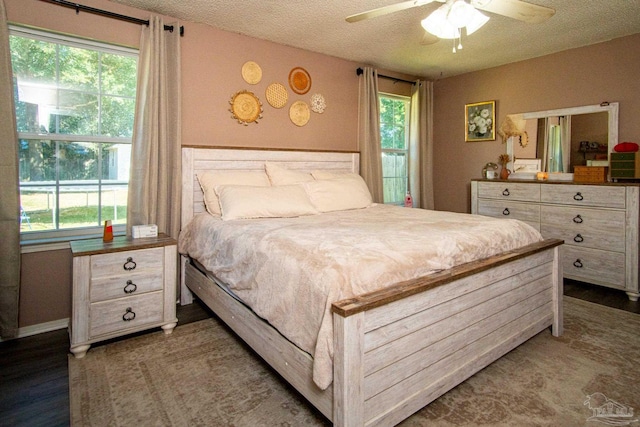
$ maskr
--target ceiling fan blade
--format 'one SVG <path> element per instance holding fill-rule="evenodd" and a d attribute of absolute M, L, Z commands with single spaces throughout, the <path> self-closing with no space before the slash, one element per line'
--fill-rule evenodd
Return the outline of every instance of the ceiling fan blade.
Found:
<path fill-rule="evenodd" d="M 421 45 L 429 45 L 437 43 L 437 42 L 441 40 L 436 36 L 433 35 L 426 31 L 425 31 L 423 36 L 420 42 Z"/>
<path fill-rule="evenodd" d="M 472 0 L 471 4 L 478 9 L 530 23 L 540 23 L 552 17 L 555 13 L 555 9 L 529 3 L 519 0 L 491 0 L 488 2 L 485 0 Z"/>
<path fill-rule="evenodd" d="M 386 6 L 356 14 L 347 17 L 345 21 L 352 23 L 389 14 L 399 11 L 421 6 L 431 3 L 434 1 L 445 1 L 443 0 L 410 0 Z"/>

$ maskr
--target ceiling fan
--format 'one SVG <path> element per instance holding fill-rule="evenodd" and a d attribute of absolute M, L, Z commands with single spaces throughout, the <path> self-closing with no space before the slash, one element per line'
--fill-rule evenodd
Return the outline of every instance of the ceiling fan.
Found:
<path fill-rule="evenodd" d="M 478 29 L 488 21 L 489 17 L 478 11 L 480 10 L 530 23 L 541 23 L 556 14 L 554 9 L 530 3 L 520 0 L 409 0 L 398 3 L 359 13 L 347 17 L 345 21 L 352 23 L 385 15 L 412 8 L 419 7 L 435 2 L 444 3 L 421 22 L 427 33 L 421 43 L 426 44 L 436 42 L 439 38 L 452 39 L 460 39 L 461 29 L 465 28 L 467 36 Z"/>

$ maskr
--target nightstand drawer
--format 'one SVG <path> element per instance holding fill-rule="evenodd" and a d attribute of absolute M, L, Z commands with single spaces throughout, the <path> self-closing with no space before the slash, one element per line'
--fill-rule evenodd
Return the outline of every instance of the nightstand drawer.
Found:
<path fill-rule="evenodd" d="M 118 275 L 126 275 L 143 270 L 147 271 L 162 270 L 164 259 L 163 254 L 165 248 L 154 248 L 93 255 L 91 257 L 91 274 L 93 278 Z"/>
<path fill-rule="evenodd" d="M 142 295 L 95 303 L 91 304 L 90 313 L 90 338 L 92 339 L 100 336 L 133 328 L 138 328 L 146 324 L 159 323 L 163 320 L 163 292 L 155 292 Z"/>
<path fill-rule="evenodd" d="M 163 270 L 159 269 L 153 273 L 146 272 L 134 273 L 116 277 L 103 277 L 91 280 L 90 301 L 95 302 L 102 301 L 110 299 L 136 295 L 163 289 L 164 281 Z"/>

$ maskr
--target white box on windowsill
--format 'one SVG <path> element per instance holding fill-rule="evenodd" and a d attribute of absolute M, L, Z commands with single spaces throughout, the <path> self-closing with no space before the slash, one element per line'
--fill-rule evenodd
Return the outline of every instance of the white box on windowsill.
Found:
<path fill-rule="evenodd" d="M 147 224 L 149 225 L 144 225 L 132 226 L 132 238 L 140 238 L 157 237 L 158 233 L 158 229 L 157 225 L 153 224 Z"/>

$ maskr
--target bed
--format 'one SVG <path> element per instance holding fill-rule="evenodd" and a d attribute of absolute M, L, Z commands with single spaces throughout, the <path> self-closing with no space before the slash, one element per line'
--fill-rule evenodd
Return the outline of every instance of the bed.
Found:
<path fill-rule="evenodd" d="M 523 342 L 551 326 L 553 336 L 562 335 L 562 269 L 557 257 L 562 240 L 533 240 L 524 246 L 492 251 L 491 255 L 452 265 L 445 269 L 434 267 L 426 274 L 413 273 L 392 283 L 328 303 L 330 340 L 326 353 L 330 356 L 330 380 L 323 379 L 317 366 L 324 359 L 321 354 L 294 344 L 295 338 L 286 337 L 260 314 L 225 289 L 225 281 L 203 268 L 202 253 L 182 251 L 181 303 L 191 303 L 193 293 L 208 306 L 268 363 L 336 426 L 395 425 Z M 183 147 L 183 171 L 182 229 L 184 234 L 190 234 L 195 222 L 211 223 L 205 208 L 204 197 L 197 176 L 209 171 L 261 171 L 268 163 L 299 172 L 355 173 L 359 171 L 358 153 L 230 149 Z M 356 225 L 361 219 L 354 220 L 349 212 L 330 212 L 306 217 L 301 221 L 313 224 L 324 221 Z M 255 246 L 267 236 L 277 234 L 284 225 L 299 219 L 270 220 L 269 228 L 252 243 L 247 236 L 247 244 Z M 369 215 L 386 216 L 385 206 L 364 209 Z M 411 218 L 417 210 L 396 208 Z M 467 214 L 452 214 L 460 222 L 466 221 Z M 433 212 L 436 222 L 441 222 L 442 213 Z M 249 236 L 244 229 L 230 234 Z M 229 271 L 242 270 L 234 265 Z"/>

